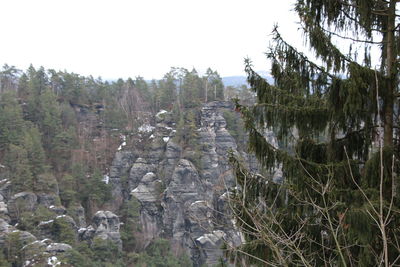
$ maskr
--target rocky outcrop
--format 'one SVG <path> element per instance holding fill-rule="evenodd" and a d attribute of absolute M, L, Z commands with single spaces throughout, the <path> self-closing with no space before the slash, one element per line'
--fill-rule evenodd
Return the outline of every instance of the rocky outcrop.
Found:
<path fill-rule="evenodd" d="M 119 193 L 124 175 L 129 174 L 126 186 L 129 190 L 130 196 L 136 198 L 141 204 L 140 214 L 142 241 L 145 248 L 154 238 L 164 238 L 169 239 L 175 252 L 184 251 L 192 258 L 194 266 L 206 265 L 211 266 L 218 263 L 223 254 L 220 248 L 225 241 L 233 245 L 241 243 L 240 238 L 234 227 L 227 211 L 226 198 L 222 197 L 230 186 L 234 185 L 234 177 L 226 158 L 228 150 L 237 151 L 237 144 L 226 128 L 226 122 L 223 116 L 223 110 L 233 110 L 233 105 L 228 102 L 219 101 L 205 104 L 198 115 L 197 129 L 200 152 L 188 147 L 184 148 L 175 142 L 174 136 L 177 129 L 170 112 L 161 111 L 155 116 L 155 126 L 147 125 L 141 127 L 142 131 L 141 139 L 138 143 L 148 143 L 143 150 L 134 150 L 118 152 L 110 173 L 113 178 L 114 194 Z M 201 154 L 200 160 L 195 162 L 190 161 L 197 153 Z M 125 161 L 121 155 L 130 155 L 125 157 Z"/>
<path fill-rule="evenodd" d="M 68 211 L 70 213 L 68 213 L 74 220 L 78 228 L 86 227 L 85 211 L 83 207 L 81 205 L 77 205 L 77 206 L 70 207 Z"/>
<path fill-rule="evenodd" d="M 118 151 L 116 153 L 110 169 L 108 177 L 109 177 L 109 182 L 112 186 L 112 191 L 113 199 L 110 204 L 110 209 L 115 212 L 123 203 L 125 198 L 124 193 L 123 187 L 125 186 L 123 183 L 124 178 L 128 176 L 129 171 L 132 166 L 133 162 L 135 161 L 136 157 L 134 153 L 130 151 Z"/>
<path fill-rule="evenodd" d="M 99 238 L 112 241 L 121 249 L 122 243 L 119 232 L 120 222 L 118 216 L 109 211 L 99 211 L 93 217 L 91 226 L 86 227 L 85 212 L 82 206 L 69 207 L 68 210 L 60 204 L 58 195 L 53 193 L 41 193 L 35 194 L 31 192 L 21 192 L 13 195 L 9 194 L 6 198 L 0 196 L 0 230 L 0 247 L 3 247 L 9 239 L 22 245 L 24 266 L 56 266 L 62 263 L 60 261 L 62 254 L 73 248 L 70 244 L 53 242 L 63 236 L 67 237 L 66 241 L 74 242 L 79 239 L 85 241 L 90 245 L 94 238 Z M 38 211 L 43 212 L 49 219 L 40 222 L 33 226 L 35 235 L 26 231 L 22 231 L 18 229 L 21 218 L 28 218 L 35 215 Z M 3 182 L 3 186 L 8 185 Z"/>
<path fill-rule="evenodd" d="M 117 215 L 116 215 L 110 211 L 99 211 L 95 213 L 92 219 L 92 224 L 86 228 L 79 228 L 79 235 L 81 240 L 92 242 L 94 238 L 99 238 L 111 241 L 117 245 L 119 249 L 122 249 L 122 241 L 120 235 L 120 221 Z"/>
<path fill-rule="evenodd" d="M 64 243 L 54 243 L 49 239 L 44 239 L 40 241 L 37 240 L 26 245 L 22 249 L 24 256 L 24 267 L 39 266 L 60 266 L 61 264 L 60 258 L 62 258 L 64 254 L 73 248 L 69 245 Z"/>

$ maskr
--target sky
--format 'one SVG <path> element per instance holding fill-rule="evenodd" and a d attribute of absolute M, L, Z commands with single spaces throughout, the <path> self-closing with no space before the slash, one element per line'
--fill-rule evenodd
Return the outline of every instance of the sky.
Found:
<path fill-rule="evenodd" d="M 196 68 L 200 73 L 210 67 L 224 76 L 244 75 L 244 58 L 249 57 L 253 62 L 255 70 L 269 70 L 265 55 L 271 38 L 270 34 L 274 24 L 278 24 L 283 36 L 290 41 L 300 43 L 296 23 L 298 19 L 292 10 L 294 1 L 288 0 L 267 1 L 263 0 L 113 0 L 0 0 L 0 36 L 0 65 L 6 63 L 24 70 L 31 64 L 36 67 L 43 66 L 47 69 L 65 70 L 83 75 L 90 75 L 111 79 L 141 76 L 146 79 L 161 78 L 172 67 Z"/>

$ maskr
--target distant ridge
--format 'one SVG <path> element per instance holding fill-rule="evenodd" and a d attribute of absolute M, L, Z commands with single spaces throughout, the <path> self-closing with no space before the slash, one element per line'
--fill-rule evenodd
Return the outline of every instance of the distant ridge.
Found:
<path fill-rule="evenodd" d="M 222 80 L 225 86 L 239 86 L 244 85 L 248 86 L 247 79 L 247 77 L 245 76 L 225 76 L 227 77 L 222 77 Z M 265 71 L 257 71 L 257 73 L 261 75 L 264 78 L 270 83 L 272 84 L 273 82 L 273 78 Z"/>

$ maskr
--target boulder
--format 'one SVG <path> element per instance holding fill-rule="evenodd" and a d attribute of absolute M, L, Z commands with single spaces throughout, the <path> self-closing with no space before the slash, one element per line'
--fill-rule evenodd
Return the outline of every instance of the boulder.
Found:
<path fill-rule="evenodd" d="M 50 243 L 46 248 L 46 252 L 51 253 L 49 254 L 54 254 L 63 253 L 67 251 L 72 249 L 73 248 L 69 245 L 64 243 Z"/>

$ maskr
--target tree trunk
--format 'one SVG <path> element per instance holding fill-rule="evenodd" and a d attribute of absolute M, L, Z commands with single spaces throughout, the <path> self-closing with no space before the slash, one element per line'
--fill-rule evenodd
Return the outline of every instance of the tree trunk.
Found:
<path fill-rule="evenodd" d="M 384 146 L 393 146 L 393 117 L 394 93 L 396 85 L 396 71 L 395 64 L 396 58 L 395 43 L 394 45 L 395 39 L 394 33 L 395 29 L 396 5 L 397 0 L 391 0 L 389 5 L 388 14 L 388 23 L 386 41 L 386 51 L 387 55 L 386 60 L 386 69 L 387 85 L 386 92 L 383 93 L 384 97 L 384 104 L 383 108 L 384 116 Z"/>

